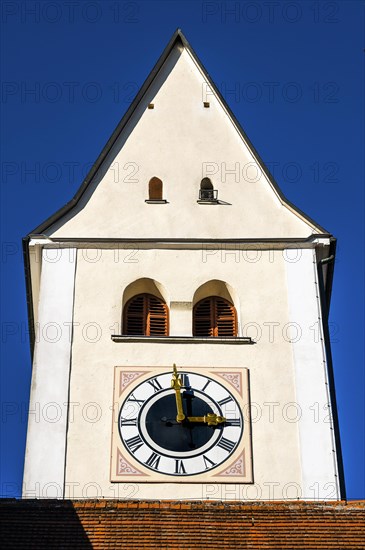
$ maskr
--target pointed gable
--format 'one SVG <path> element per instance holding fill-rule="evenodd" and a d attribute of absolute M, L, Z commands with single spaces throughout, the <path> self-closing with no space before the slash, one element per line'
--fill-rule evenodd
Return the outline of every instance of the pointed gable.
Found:
<path fill-rule="evenodd" d="M 303 238 L 326 231 L 286 201 L 256 152 L 179 29 L 175 34 L 127 112 L 113 134 L 73 200 L 34 231 L 55 238 L 138 239 L 236 239 Z M 210 177 L 218 201 L 199 200 L 201 179 Z M 149 200 L 149 183 L 153 177 L 162 181 L 162 200 Z"/>

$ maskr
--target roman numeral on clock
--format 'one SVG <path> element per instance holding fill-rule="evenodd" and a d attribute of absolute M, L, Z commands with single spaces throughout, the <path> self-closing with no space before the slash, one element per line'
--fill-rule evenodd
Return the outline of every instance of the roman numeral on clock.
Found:
<path fill-rule="evenodd" d="M 219 405 L 222 406 L 234 400 L 233 399 L 231 396 L 228 396 L 228 397 L 219 401 L 218 402 Z"/>
<path fill-rule="evenodd" d="M 142 447 L 144 443 L 139 435 L 138 435 L 136 436 L 135 436 L 126 440 L 125 441 L 125 442 L 129 449 L 133 454 L 141 447 Z"/>
<path fill-rule="evenodd" d="M 236 419 L 231 419 L 227 418 L 226 422 L 226 426 L 230 426 L 239 427 L 241 426 L 241 420 L 240 418 Z"/>
<path fill-rule="evenodd" d="M 235 442 L 232 441 L 223 437 L 222 437 L 218 443 L 217 446 L 220 447 L 228 452 L 231 452 L 235 446 Z"/>
<path fill-rule="evenodd" d="M 125 418 L 121 417 L 120 420 L 121 427 L 122 426 L 137 426 L 137 417 L 135 418 Z"/>
<path fill-rule="evenodd" d="M 146 462 L 144 463 L 148 466 L 155 469 L 156 470 L 158 470 L 159 463 L 161 458 L 161 456 L 154 452 L 153 452 Z"/>
<path fill-rule="evenodd" d="M 201 390 L 201 391 L 205 391 L 205 390 L 207 387 L 211 382 L 211 380 L 208 380 L 204 386 Z"/>
<path fill-rule="evenodd" d="M 182 387 L 187 388 L 185 387 L 190 387 L 189 376 L 189 375 L 185 373 L 181 373 L 180 376 L 181 381 L 182 383 Z"/>
<path fill-rule="evenodd" d="M 134 402 L 138 403 L 138 404 L 141 408 L 144 402 L 144 400 L 136 399 L 133 393 L 132 393 L 130 397 L 128 399 L 127 403 L 130 402 Z"/>
<path fill-rule="evenodd" d="M 159 381 L 155 378 L 152 379 L 147 381 L 153 388 L 155 393 L 156 392 L 161 391 L 162 387 Z"/>
<path fill-rule="evenodd" d="M 183 460 L 177 459 L 175 461 L 175 473 L 178 474 L 186 474 L 186 471 L 184 465 Z"/>
<path fill-rule="evenodd" d="M 204 465 L 205 463 L 205 468 L 206 470 L 211 468 L 212 467 L 216 465 L 214 462 L 204 455 L 203 454 Z"/>

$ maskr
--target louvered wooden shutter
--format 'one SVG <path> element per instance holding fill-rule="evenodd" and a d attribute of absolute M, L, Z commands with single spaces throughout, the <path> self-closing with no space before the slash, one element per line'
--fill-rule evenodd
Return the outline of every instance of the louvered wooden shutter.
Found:
<path fill-rule="evenodd" d="M 227 301 L 221 298 L 216 297 L 215 300 L 216 329 L 216 336 L 223 337 L 237 336 L 237 319 L 236 312 L 234 306 Z"/>
<path fill-rule="evenodd" d="M 147 315 L 146 331 L 146 335 L 151 336 L 168 336 L 167 312 L 167 308 L 166 304 L 159 299 L 151 295 L 147 297 L 148 302 Z"/>
<path fill-rule="evenodd" d="M 124 334 L 129 335 L 144 335 L 145 333 L 144 313 L 145 307 L 145 295 L 139 295 L 129 300 L 125 307 L 124 312 Z"/>
<path fill-rule="evenodd" d="M 202 300 L 195 305 L 193 316 L 193 332 L 194 336 L 211 337 L 233 337 L 237 335 L 237 317 L 235 308 L 231 303 L 224 299 L 219 297 L 214 296 Z"/>
<path fill-rule="evenodd" d="M 124 321 L 123 326 L 125 335 L 165 336 L 168 336 L 168 311 L 167 306 L 161 299 L 149 294 L 140 294 L 128 301 L 124 309 Z"/>
<path fill-rule="evenodd" d="M 214 321 L 212 318 L 211 298 L 209 298 L 201 301 L 195 306 L 194 311 L 194 321 L 193 332 L 194 336 L 214 336 Z"/>

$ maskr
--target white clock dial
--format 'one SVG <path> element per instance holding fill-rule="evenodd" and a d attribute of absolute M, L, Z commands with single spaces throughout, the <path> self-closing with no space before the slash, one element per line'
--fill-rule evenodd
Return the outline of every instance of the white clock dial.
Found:
<path fill-rule="evenodd" d="M 222 384 L 210 377 L 193 372 L 183 371 L 178 374 L 182 383 L 181 392 L 181 400 L 185 418 L 182 422 L 177 422 L 177 410 L 175 390 L 171 388 L 171 373 L 163 373 L 149 378 L 138 385 L 126 396 L 121 405 L 118 420 L 119 435 L 125 449 L 138 463 L 157 473 L 174 476 L 192 476 L 212 470 L 224 462 L 233 454 L 239 443 L 244 429 L 244 420 L 238 403 L 232 393 Z M 202 420 L 209 414 L 225 418 L 222 422 L 213 426 Z"/>

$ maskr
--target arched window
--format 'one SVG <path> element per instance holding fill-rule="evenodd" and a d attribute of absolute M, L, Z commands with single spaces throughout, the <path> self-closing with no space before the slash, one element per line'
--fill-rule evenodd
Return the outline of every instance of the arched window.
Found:
<path fill-rule="evenodd" d="M 211 178 L 206 177 L 201 180 L 199 195 L 199 200 L 204 201 L 216 201 L 217 199 L 218 191 L 214 189 L 213 185 L 210 179 Z"/>
<path fill-rule="evenodd" d="M 162 180 L 156 177 L 152 177 L 149 182 L 149 200 L 152 201 L 159 201 L 163 200 L 163 185 Z"/>
<path fill-rule="evenodd" d="M 217 296 L 212 296 L 203 299 L 196 304 L 193 311 L 193 335 L 203 337 L 233 337 L 237 336 L 237 316 L 235 308 L 228 300 Z"/>
<path fill-rule="evenodd" d="M 144 293 L 136 295 L 127 302 L 124 308 L 123 323 L 123 333 L 126 335 L 163 336 L 168 336 L 168 309 L 166 303 L 162 300 L 153 295 Z"/>

